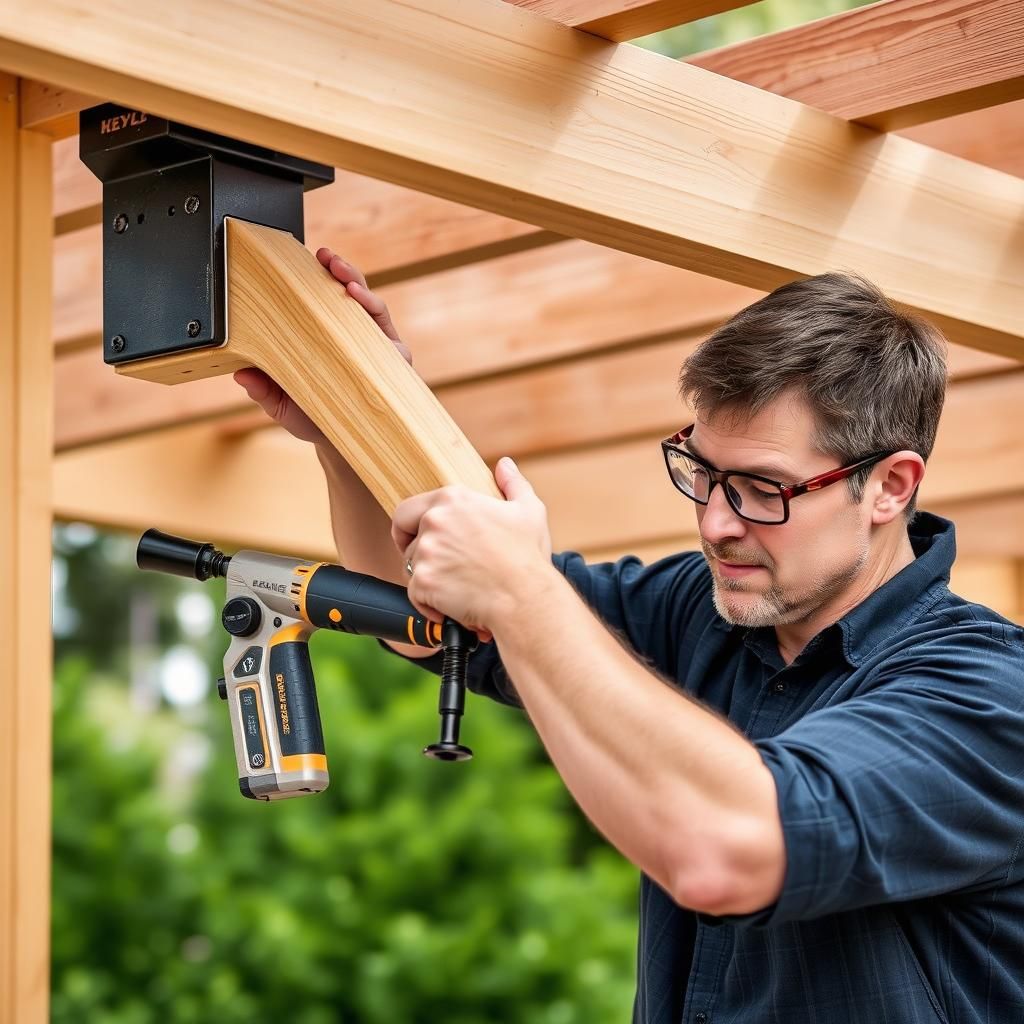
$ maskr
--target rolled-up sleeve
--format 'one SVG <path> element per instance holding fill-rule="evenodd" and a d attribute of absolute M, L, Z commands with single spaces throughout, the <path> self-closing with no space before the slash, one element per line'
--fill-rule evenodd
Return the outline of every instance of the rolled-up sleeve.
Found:
<path fill-rule="evenodd" d="M 806 715 L 779 735 L 754 742 L 775 781 L 787 856 L 785 882 L 777 902 L 758 912 L 718 919 L 741 925 L 769 926 L 877 904 L 987 888 L 1021 875 L 1024 828 L 1024 680 L 1020 646 L 981 630 L 954 634 L 921 644 L 900 664 L 887 664 L 869 686 L 848 700 Z"/>

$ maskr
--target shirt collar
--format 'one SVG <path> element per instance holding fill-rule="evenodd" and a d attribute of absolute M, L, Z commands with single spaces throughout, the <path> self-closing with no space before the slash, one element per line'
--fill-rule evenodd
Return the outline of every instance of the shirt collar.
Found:
<path fill-rule="evenodd" d="M 835 624 L 842 633 L 844 654 L 855 667 L 884 641 L 914 617 L 923 602 L 936 586 L 948 584 L 950 573 L 956 555 L 955 530 L 952 522 L 930 513 L 918 512 L 908 531 L 915 559 L 858 605 Z"/>
<path fill-rule="evenodd" d="M 956 553 L 954 524 L 931 513 L 919 512 L 907 530 L 916 558 L 837 622 L 827 627 L 812 639 L 796 661 L 803 662 L 829 651 L 839 650 L 850 665 L 856 667 L 889 636 L 914 617 L 920 605 L 937 584 L 947 584 Z M 754 628 L 734 627 L 720 619 L 725 629 L 742 629 L 744 642 L 766 663 L 781 662 L 774 627 Z"/>

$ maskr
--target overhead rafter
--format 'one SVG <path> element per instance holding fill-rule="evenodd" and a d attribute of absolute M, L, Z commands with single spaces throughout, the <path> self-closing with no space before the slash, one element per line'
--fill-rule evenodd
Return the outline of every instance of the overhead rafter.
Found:
<path fill-rule="evenodd" d="M 414 351 L 416 368 L 485 456 L 497 448 L 516 453 L 534 450 L 543 437 L 555 447 L 579 430 L 591 444 L 657 424 L 668 426 L 679 413 L 673 381 L 690 339 L 702 335 L 757 298 L 761 293 L 578 241 L 568 241 L 549 254 L 527 253 L 381 289 L 396 323 Z M 190 420 L 235 414 L 249 402 L 230 380 L 203 381 L 174 389 L 126 379 L 105 366 L 99 346 L 98 251 L 95 283 L 86 321 L 75 294 L 78 278 L 58 262 L 58 277 L 68 277 L 69 306 L 58 319 L 96 335 L 87 348 L 61 346 L 57 367 L 57 450 Z M 953 345 L 950 354 L 950 373 L 958 378 L 1021 368 L 1016 361 Z M 530 400 L 534 415 L 521 417 L 509 405 Z M 69 311 L 78 310 L 77 325 Z"/>
<path fill-rule="evenodd" d="M 693 64 L 882 130 L 893 130 L 1024 97 L 1024 5 L 1018 0 L 884 0 L 875 4 L 689 58 Z"/>
<path fill-rule="evenodd" d="M 309 1 L 300 20 L 273 6 L 254 8 L 247 22 L 247 47 L 233 47 L 231 10 L 187 0 L 170 26 L 155 0 L 114 0 L 97 20 L 87 0 L 22 0 L 0 9 L 0 64 L 29 76 L 113 98 L 213 130 L 355 170 L 635 253 L 764 289 L 833 267 L 853 267 L 879 281 L 892 296 L 948 322 L 971 325 L 969 344 L 1008 355 L 1021 350 L 1024 256 L 1016 226 L 1024 215 L 1024 182 L 935 153 L 902 139 L 880 136 L 799 104 L 627 45 L 611 46 L 508 6 L 439 0 Z M 274 72 L 276 89 L 255 88 Z M 116 71 L 107 65 L 112 48 L 120 54 Z"/>
<path fill-rule="evenodd" d="M 528 9 L 560 23 L 612 41 L 625 41 L 754 3 L 756 0 L 507 0 L 516 6 Z"/>

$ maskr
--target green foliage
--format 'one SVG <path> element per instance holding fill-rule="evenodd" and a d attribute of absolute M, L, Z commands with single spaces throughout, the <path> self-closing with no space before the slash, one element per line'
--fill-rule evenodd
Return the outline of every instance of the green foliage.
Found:
<path fill-rule="evenodd" d="M 764 0 L 714 16 L 647 36 L 634 41 L 637 45 L 673 57 L 679 58 L 801 24 L 873 2 L 875 0 Z"/>
<path fill-rule="evenodd" d="M 554 1024 L 627 1019 L 634 985 L 636 872 L 597 838 L 576 811 L 521 713 L 470 696 L 463 734 L 477 758 L 461 766 L 428 761 L 419 750 L 437 734 L 436 680 L 363 639 L 317 633 L 311 644 L 333 781 L 322 795 L 269 804 L 246 801 L 238 794 L 228 717 L 214 695 L 189 715 L 168 707 L 140 716 L 121 677 L 96 672 L 85 655 L 68 654 L 59 664 L 55 686 L 53 1021 L 104 1024 L 396 1022 L 442 1019 L 456 1024 L 523 1019 Z M 208 764 L 190 772 L 188 752 L 209 748 Z"/>

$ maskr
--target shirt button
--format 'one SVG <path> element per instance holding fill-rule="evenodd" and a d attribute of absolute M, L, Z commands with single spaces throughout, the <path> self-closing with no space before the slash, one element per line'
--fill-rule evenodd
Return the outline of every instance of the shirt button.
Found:
<path fill-rule="evenodd" d="M 775 693 L 780 694 L 785 693 L 787 687 L 785 682 L 779 681 L 774 684 L 773 689 Z"/>
<path fill-rule="evenodd" d="M 695 1024 L 707 1024 L 709 1018 L 707 1013 L 700 1011 L 695 1016 Z"/>

